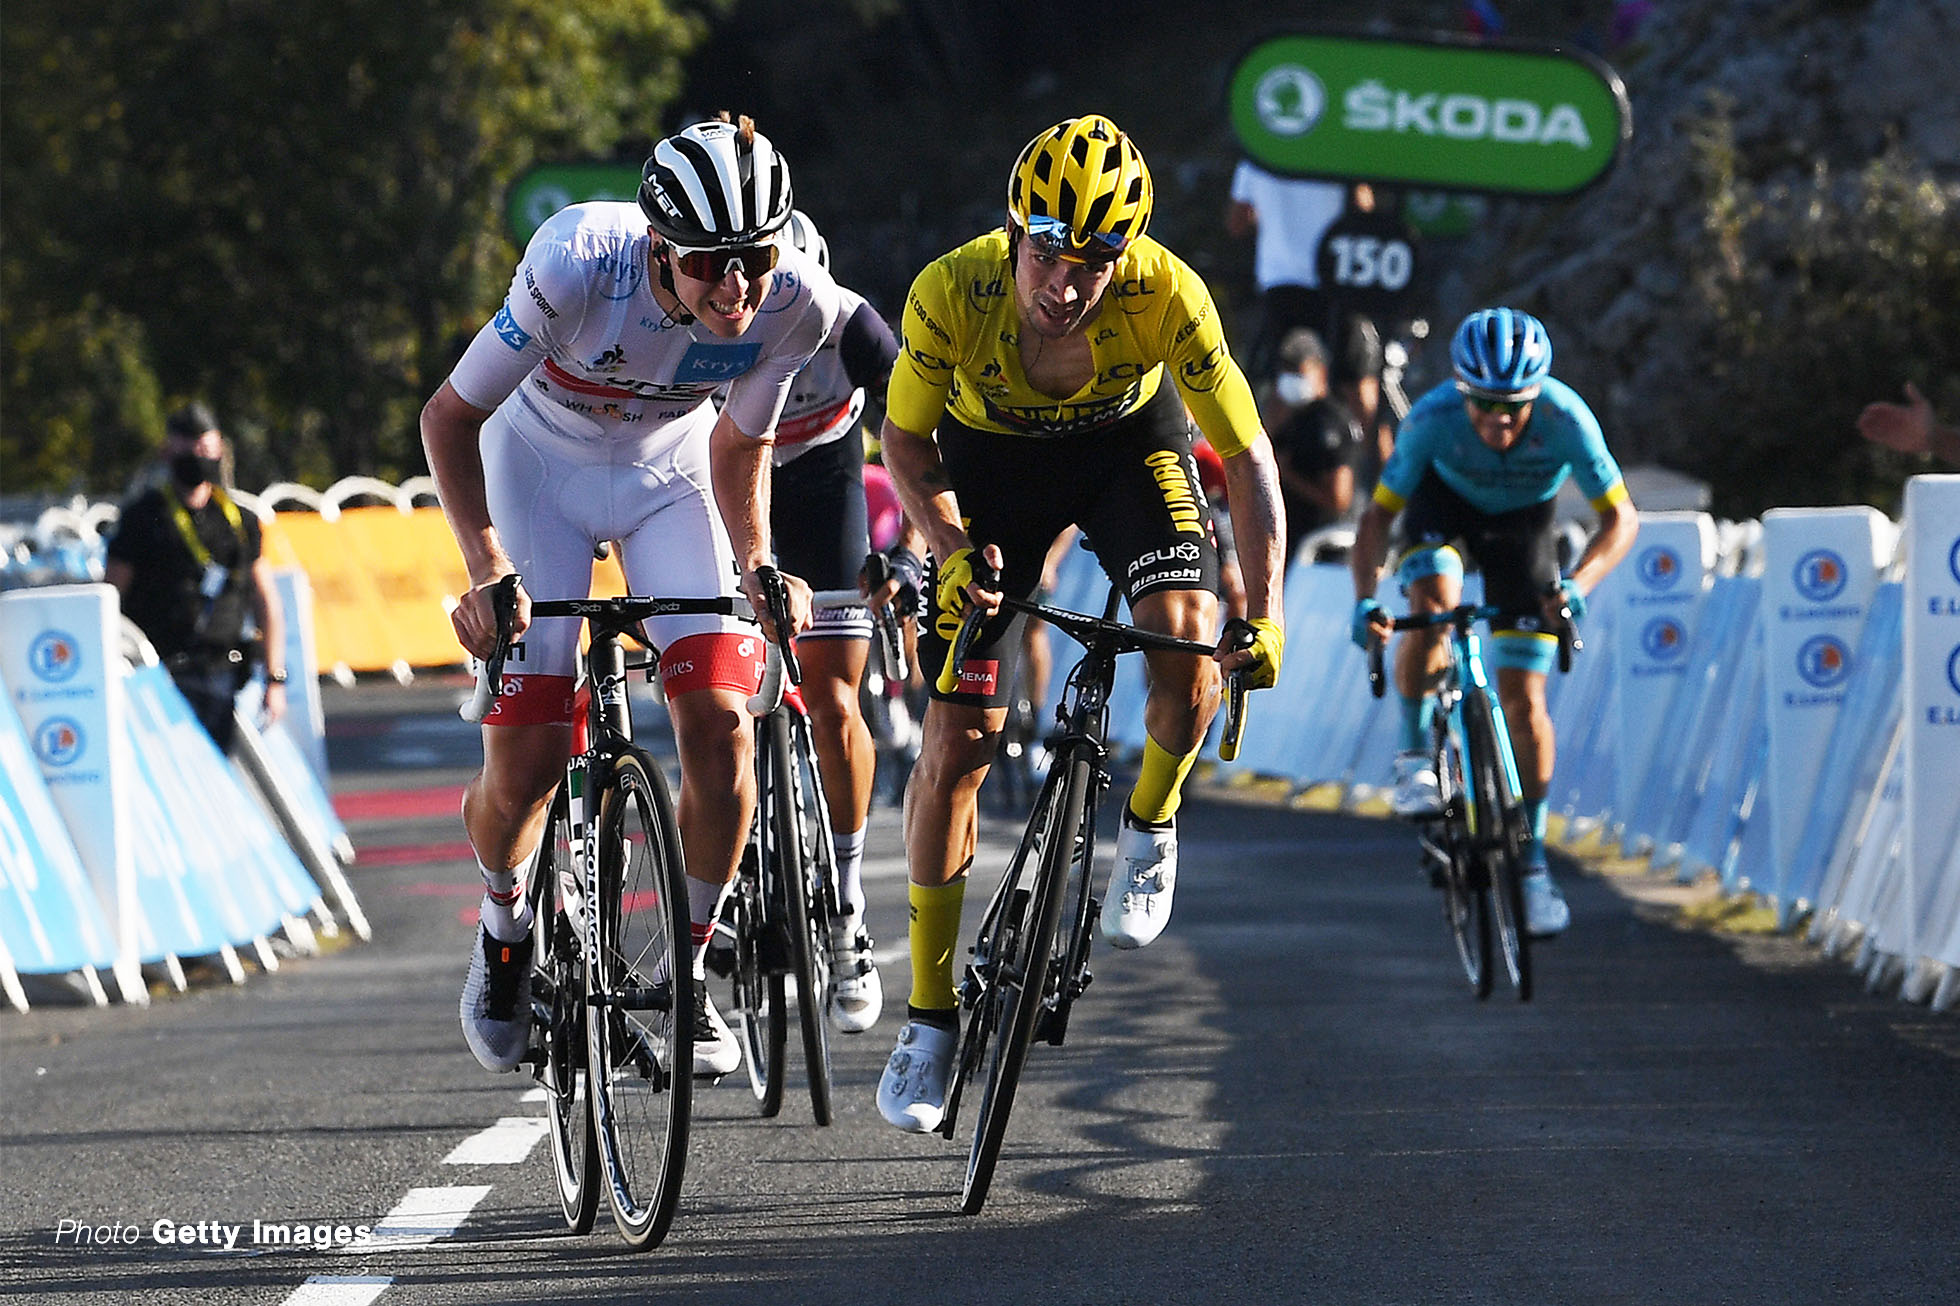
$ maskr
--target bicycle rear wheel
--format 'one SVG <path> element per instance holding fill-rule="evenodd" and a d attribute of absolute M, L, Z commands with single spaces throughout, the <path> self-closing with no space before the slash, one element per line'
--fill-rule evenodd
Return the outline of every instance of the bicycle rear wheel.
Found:
<path fill-rule="evenodd" d="M 830 935 L 829 885 L 834 875 L 834 852 L 812 740 L 800 717 L 792 721 L 786 710 L 776 712 L 769 724 L 775 736 L 774 812 L 780 845 L 778 866 L 785 902 L 791 965 L 796 981 L 800 1030 L 815 1124 L 826 1127 L 832 1122 L 830 1053 L 827 1020 L 832 974 Z"/>
<path fill-rule="evenodd" d="M 786 1070 L 786 994 L 780 934 L 765 903 L 758 830 L 748 845 L 733 893 L 734 967 L 731 978 L 732 1006 L 739 1019 L 750 1086 L 764 1117 L 775 1117 L 781 1108 Z"/>
<path fill-rule="evenodd" d="M 691 1111 L 693 1039 L 689 914 L 678 831 L 665 781 L 650 757 L 634 748 L 615 760 L 603 793 L 597 827 L 597 879 L 588 902 L 588 1074 L 598 1145 L 615 1223 L 628 1246 L 645 1250 L 662 1240 L 673 1217 L 682 1183 Z"/>
<path fill-rule="evenodd" d="M 575 1234 L 589 1233 L 594 1222 L 600 1195 L 598 1147 L 591 1120 L 586 1064 L 586 1016 L 583 950 L 573 923 L 562 911 L 561 875 L 576 877 L 568 797 L 562 785 L 550 809 L 540 852 L 532 874 L 534 1020 L 541 1010 L 543 1058 L 537 1073 L 546 1098 L 552 1168 L 564 1218 Z"/>
<path fill-rule="evenodd" d="M 1525 924 L 1517 839 L 1520 817 L 1505 774 L 1496 731 L 1500 728 L 1487 693 L 1473 689 L 1466 692 L 1463 712 L 1474 800 L 1475 850 L 1488 877 L 1491 914 L 1499 949 L 1519 1000 L 1528 1001 L 1533 993 L 1529 936 Z"/>
<path fill-rule="evenodd" d="M 1435 757 L 1444 817 L 1433 825 L 1434 841 L 1425 840 L 1425 853 L 1441 863 L 1441 885 L 1445 917 L 1461 967 L 1477 998 L 1487 998 L 1493 986 L 1492 935 L 1488 881 L 1475 859 L 1468 826 L 1462 758 L 1457 741 L 1450 735 L 1445 718 L 1438 712 L 1435 727 Z"/>
<path fill-rule="evenodd" d="M 1006 1130 L 1018 1082 L 1056 965 L 1055 943 L 1078 833 L 1085 818 L 1091 765 L 1086 759 L 1071 758 L 1061 783 L 1044 786 L 1030 825 L 1039 830 L 1033 882 L 1010 905 L 1009 916 L 1019 907 L 1018 921 L 1005 921 L 996 945 L 994 978 L 985 999 L 995 1004 L 990 1023 L 995 1035 L 986 1070 L 962 1196 L 962 1213 L 975 1214 L 984 1206 Z"/>

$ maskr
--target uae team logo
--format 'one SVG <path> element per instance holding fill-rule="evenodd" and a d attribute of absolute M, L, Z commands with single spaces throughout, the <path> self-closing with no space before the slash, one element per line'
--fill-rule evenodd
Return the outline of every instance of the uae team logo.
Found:
<path fill-rule="evenodd" d="M 1641 552 L 1636 559 L 1636 573 L 1643 584 L 1650 590 L 1668 590 L 1680 581 L 1683 571 L 1680 556 L 1673 550 L 1664 546 L 1653 546 Z"/>
<path fill-rule="evenodd" d="M 1798 594 L 1809 602 L 1820 603 L 1836 598 L 1844 589 L 1848 580 L 1849 570 L 1841 556 L 1829 549 L 1815 549 L 1805 554 L 1797 561 L 1793 573 L 1793 581 Z"/>

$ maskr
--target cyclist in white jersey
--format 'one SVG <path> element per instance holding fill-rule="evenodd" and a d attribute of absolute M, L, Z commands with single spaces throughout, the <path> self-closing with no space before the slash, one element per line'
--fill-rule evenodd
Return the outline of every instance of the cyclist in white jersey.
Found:
<path fill-rule="evenodd" d="M 473 585 L 451 616 L 461 644 L 483 658 L 496 638 L 490 591 L 504 575 L 521 574 L 515 629 L 525 637 L 511 657 L 503 695 L 483 726 L 484 768 L 466 787 L 462 814 L 487 887 L 461 1013 L 467 1043 L 487 1069 L 515 1069 L 528 1044 L 530 948 L 524 882 L 571 745 L 577 620 L 529 621 L 530 594 L 557 599 L 588 594 L 595 545 L 614 540 L 631 589 L 672 598 L 743 593 L 762 611 L 757 569 L 770 561 L 767 509 L 769 450 L 792 380 L 837 321 L 838 290 L 821 266 L 776 241 L 793 205 L 787 165 L 750 121 L 723 118 L 661 140 L 645 166 L 639 202 L 577 204 L 551 217 L 532 238 L 503 304 L 422 411 L 423 445 Z M 701 961 L 753 811 L 752 741 L 746 700 L 760 685 L 764 649 L 753 628 L 726 617 L 677 616 L 648 620 L 681 756 L 680 820 L 695 942 L 695 1072 L 720 1075 L 739 1066 L 740 1048 L 706 996 Z M 791 578 L 793 621 L 808 624 L 808 587 Z M 726 386 L 719 415 L 710 397 Z"/>
<path fill-rule="evenodd" d="M 778 565 L 823 591 L 854 587 L 869 547 L 860 426 L 867 388 L 881 391 L 899 351 L 890 328 L 863 296 L 840 286 L 837 326 L 795 379 L 779 420 L 773 457 L 771 523 Z M 804 670 L 802 689 L 829 806 L 837 861 L 839 915 L 832 921 L 833 985 L 828 1012 L 841 1032 L 860 1033 L 874 1025 L 882 1011 L 882 983 L 871 957 L 872 941 L 865 924 L 861 866 L 877 753 L 858 702 L 868 657 L 871 622 L 868 606 L 819 611 L 796 645 Z M 828 246 L 808 215 L 797 209 L 785 229 L 787 242 L 828 268 Z M 922 581 L 922 567 L 913 556 L 914 585 Z"/>

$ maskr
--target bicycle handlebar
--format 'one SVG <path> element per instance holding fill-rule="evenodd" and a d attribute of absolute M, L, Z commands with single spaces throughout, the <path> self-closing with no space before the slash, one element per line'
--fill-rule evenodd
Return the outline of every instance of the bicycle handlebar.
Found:
<path fill-rule="evenodd" d="M 1106 643 L 1117 643 L 1116 652 L 1157 650 L 1188 653 L 1194 656 L 1211 657 L 1217 652 L 1213 645 L 1152 631 L 1122 622 L 1003 595 L 1001 608 L 1041 619 L 1063 631 L 1091 651 Z M 936 681 L 942 693 L 958 692 L 958 671 L 987 616 L 975 608 L 966 612 Z M 1246 699 L 1245 668 L 1228 673 L 1228 715 L 1219 750 L 1220 759 L 1231 762 L 1237 756 L 1244 729 Z M 1250 624 L 1233 620 L 1226 629 L 1233 642 L 1233 652 L 1251 646 L 1254 634 Z M 987 578 L 976 572 L 976 580 L 986 584 Z"/>
<path fill-rule="evenodd" d="M 766 606 L 777 634 L 777 643 L 790 684 L 799 688 L 803 680 L 799 662 L 794 651 L 787 585 L 779 571 L 771 566 L 765 565 L 757 568 L 755 574 L 763 593 Z"/>
<path fill-rule="evenodd" d="M 533 601 L 532 618 L 578 617 L 587 619 L 617 635 L 650 617 L 668 615 L 731 615 L 746 621 L 756 620 L 750 604 L 738 595 L 707 598 L 665 598 L 638 596 Z M 483 662 L 472 697 L 457 709 L 463 720 L 480 725 L 502 693 L 502 672 L 510 647 L 520 576 L 511 574 L 498 581 L 491 596 L 497 623 L 497 634 L 490 658 Z"/>
<path fill-rule="evenodd" d="M 1423 629 L 1446 625 L 1462 630 L 1478 620 L 1485 620 L 1500 614 L 1502 610 L 1493 605 L 1458 604 L 1455 608 L 1426 613 L 1413 613 L 1392 619 L 1392 629 L 1396 631 Z M 1562 674 L 1570 671 L 1572 655 L 1584 648 L 1569 607 L 1561 601 L 1557 617 L 1558 669 Z M 1370 692 L 1376 698 L 1384 697 L 1386 686 L 1384 652 L 1386 640 L 1372 640 L 1368 648 Z M 1562 592 L 1555 586 L 1546 591 L 1548 596 Z"/>
<path fill-rule="evenodd" d="M 903 644 L 892 602 L 872 607 L 871 614 L 886 678 L 895 683 L 904 684 L 909 675 Z M 893 579 L 893 569 L 890 557 L 883 552 L 874 550 L 867 555 L 861 573 L 868 593 L 877 591 Z"/>

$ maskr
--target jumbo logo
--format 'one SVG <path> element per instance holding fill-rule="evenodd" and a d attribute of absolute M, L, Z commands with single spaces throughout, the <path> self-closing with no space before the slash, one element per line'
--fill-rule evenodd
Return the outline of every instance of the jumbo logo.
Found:
<path fill-rule="evenodd" d="M 59 768 L 73 764 L 84 750 L 85 739 L 79 725 L 70 718 L 56 717 L 43 722 L 36 730 L 33 741 L 36 754 L 44 765 Z"/>
<path fill-rule="evenodd" d="M 1807 640 L 1798 650 L 1796 660 L 1798 673 L 1808 684 L 1818 688 L 1831 688 L 1843 682 L 1850 670 L 1851 656 L 1845 645 L 1833 636 L 1820 635 Z"/>
<path fill-rule="evenodd" d="M 1841 556 L 1829 549 L 1817 549 L 1804 554 L 1795 565 L 1793 579 L 1797 592 L 1810 602 L 1824 602 L 1834 598 L 1844 590 L 1850 572 Z"/>
<path fill-rule="evenodd" d="M 1678 621 L 1670 617 L 1659 617 L 1648 622 L 1642 630 L 1640 640 L 1642 650 L 1651 659 L 1658 662 L 1671 661 L 1682 653 L 1686 646 L 1685 631 Z"/>
<path fill-rule="evenodd" d="M 1642 551 L 1636 559 L 1636 572 L 1643 584 L 1649 589 L 1664 590 L 1672 587 L 1680 580 L 1683 570 L 1679 555 L 1671 549 L 1664 546 L 1655 546 Z"/>
<path fill-rule="evenodd" d="M 37 636 L 29 646 L 27 658 L 30 669 L 38 679 L 56 684 L 71 679 L 80 668 L 81 658 L 79 644 L 72 635 L 50 628 Z"/>

